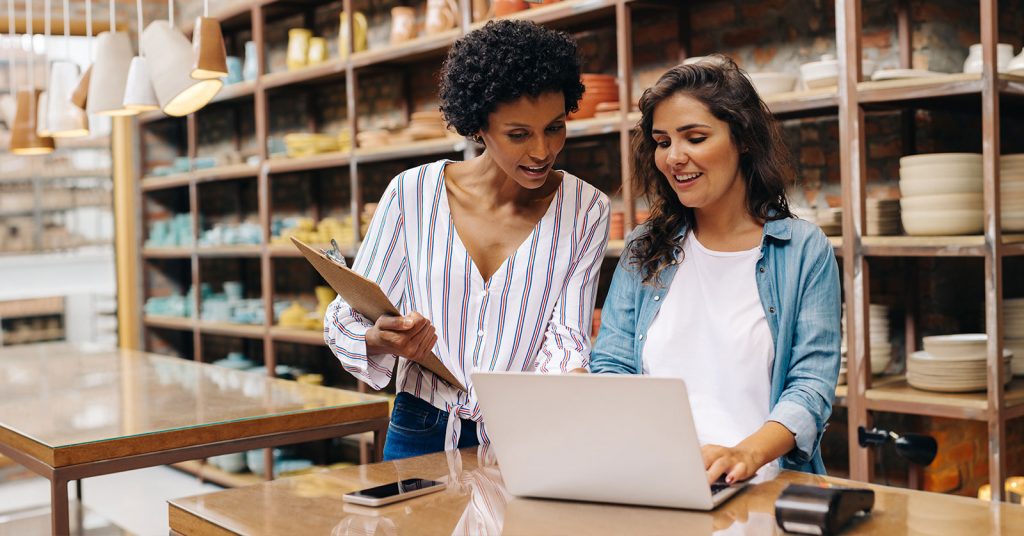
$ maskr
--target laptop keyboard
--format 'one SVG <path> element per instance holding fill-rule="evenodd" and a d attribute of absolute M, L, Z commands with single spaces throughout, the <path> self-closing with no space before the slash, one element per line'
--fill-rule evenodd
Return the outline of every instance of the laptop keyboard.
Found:
<path fill-rule="evenodd" d="M 712 495 L 716 494 L 730 487 L 730 484 L 726 483 L 723 477 L 718 480 L 710 485 L 711 489 Z"/>

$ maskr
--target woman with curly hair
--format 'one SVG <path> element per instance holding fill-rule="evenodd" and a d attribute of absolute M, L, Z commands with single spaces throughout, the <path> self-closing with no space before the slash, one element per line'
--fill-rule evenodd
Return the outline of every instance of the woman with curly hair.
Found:
<path fill-rule="evenodd" d="M 570 36 L 524 21 L 500 20 L 468 34 L 453 44 L 442 69 L 440 92 L 441 110 L 449 127 L 483 145 L 483 153 L 468 161 L 441 160 L 405 171 L 389 183 L 358 253 L 353 269 L 379 284 L 404 315 L 381 318 L 371 325 L 339 298 L 330 305 L 325 317 L 325 340 L 347 371 L 378 390 L 389 384 L 397 360 L 397 395 L 384 449 L 384 459 L 396 459 L 489 442 L 470 376 L 473 371 L 531 371 L 554 374 L 588 366 L 590 352 L 589 331 L 599 271 L 607 241 L 609 203 L 606 195 L 569 173 L 552 167 L 566 140 L 566 114 L 575 110 L 583 92 L 576 46 Z M 468 391 L 452 387 L 417 363 L 433 351 Z"/>
<path fill-rule="evenodd" d="M 761 467 L 778 459 L 785 468 L 824 473 L 818 445 L 830 412 L 840 364 L 840 289 L 837 263 L 829 242 L 819 227 L 791 216 L 784 190 L 794 174 L 776 122 L 744 73 L 728 58 L 716 57 L 691 65 L 680 65 L 668 71 L 640 97 L 639 135 L 634 139 L 634 183 L 650 204 L 651 219 L 632 233 L 602 308 L 602 325 L 592 358 L 591 373 L 651 374 L 685 379 L 709 483 L 724 475 L 728 482 L 749 478 Z"/>

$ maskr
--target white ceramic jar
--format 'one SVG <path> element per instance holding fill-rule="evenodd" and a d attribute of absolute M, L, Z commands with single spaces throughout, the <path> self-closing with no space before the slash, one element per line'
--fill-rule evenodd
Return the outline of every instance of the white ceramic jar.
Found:
<path fill-rule="evenodd" d="M 980 44 L 974 44 L 969 47 L 969 53 L 964 63 L 963 70 L 964 73 L 981 73 L 983 64 L 982 49 L 982 45 Z M 1001 43 L 997 47 L 997 72 L 1006 72 L 1009 64 L 1013 58 L 1013 47 L 1011 44 Z"/>

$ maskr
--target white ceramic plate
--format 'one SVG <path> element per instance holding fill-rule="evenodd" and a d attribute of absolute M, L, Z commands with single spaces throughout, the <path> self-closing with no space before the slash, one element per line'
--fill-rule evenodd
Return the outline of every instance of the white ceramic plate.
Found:
<path fill-rule="evenodd" d="M 929 78 L 943 76 L 947 73 L 941 73 L 918 69 L 903 69 L 895 68 L 893 69 L 880 69 L 872 74 L 871 80 L 876 81 L 903 79 Z"/>
<path fill-rule="evenodd" d="M 903 198 L 922 195 L 932 195 L 952 193 L 981 193 L 983 189 L 983 181 L 977 177 L 935 177 L 922 179 L 903 179 L 899 180 L 900 193 Z"/>
<path fill-rule="evenodd" d="M 900 179 L 925 180 L 931 180 L 940 177 L 963 177 L 981 181 L 983 176 L 982 171 L 982 165 L 971 162 L 955 161 L 944 162 L 921 164 L 916 164 L 909 166 L 901 166 L 899 173 Z"/>
<path fill-rule="evenodd" d="M 952 354 L 967 352 L 972 352 L 979 349 L 983 352 L 987 343 L 987 334 L 983 333 L 963 333 L 959 334 L 928 336 L 922 338 L 924 351 L 938 357 L 946 356 Z"/>

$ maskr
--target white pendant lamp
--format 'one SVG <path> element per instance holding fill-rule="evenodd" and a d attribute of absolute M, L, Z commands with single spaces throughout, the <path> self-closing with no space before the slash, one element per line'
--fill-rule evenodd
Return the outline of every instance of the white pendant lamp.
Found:
<path fill-rule="evenodd" d="M 32 1 L 27 0 L 27 19 L 29 34 L 30 51 L 28 56 L 29 82 L 28 88 L 17 90 L 17 109 L 13 126 L 11 130 L 10 149 L 13 154 L 24 155 L 42 155 L 51 153 L 54 149 L 54 141 L 52 137 L 42 137 L 37 134 L 38 104 L 39 91 L 35 88 L 34 71 L 34 50 L 30 50 L 33 24 Z M 12 41 L 14 36 L 13 0 L 9 0 L 8 9 L 9 28 Z"/>
<path fill-rule="evenodd" d="M 91 77 L 93 56 L 92 51 L 93 42 L 92 29 L 91 4 L 91 0 L 86 0 L 86 41 L 88 66 L 82 74 L 72 93 L 72 103 L 84 112 L 87 107 L 87 100 Z"/>
<path fill-rule="evenodd" d="M 139 55 L 132 59 L 129 70 L 124 94 L 123 105 L 125 109 L 137 112 L 141 112 L 159 109 L 159 105 L 153 87 L 147 61 L 142 54 L 142 43 L 141 39 L 143 26 L 142 1 L 136 0 L 139 42 L 138 47 Z"/>
<path fill-rule="evenodd" d="M 72 97 L 79 78 L 79 69 L 77 64 L 69 59 L 54 61 L 51 68 L 48 91 L 48 98 L 46 110 L 47 116 L 47 123 L 52 136 L 56 138 L 69 138 L 86 136 L 89 134 L 87 118 L 84 111 L 72 102 Z M 65 58 L 70 58 L 70 29 L 69 0 L 63 0 Z"/>
<path fill-rule="evenodd" d="M 195 58 L 191 75 L 192 79 L 217 79 L 227 76 L 226 53 L 220 22 L 208 16 L 208 0 L 204 0 L 204 8 L 202 17 L 197 17 L 193 33 L 193 48 Z"/>
<path fill-rule="evenodd" d="M 110 30 L 99 34 L 96 40 L 96 60 L 93 64 L 87 100 L 87 113 L 110 116 L 133 115 L 138 112 L 125 109 L 123 105 L 125 87 L 133 54 L 129 37 L 126 32 L 117 32 L 116 28 L 114 0 L 110 1 Z"/>
<path fill-rule="evenodd" d="M 38 102 L 36 129 L 38 136 L 45 137 L 52 136 L 47 124 L 47 103 L 49 99 L 49 94 L 47 89 L 49 86 L 44 74 L 44 88 L 40 94 Z M 44 25 L 43 56 L 48 61 L 48 44 L 51 31 L 50 4 L 50 0 L 44 0 Z M 30 47 L 34 54 L 34 39 L 30 39 Z"/>
<path fill-rule="evenodd" d="M 159 20 L 150 23 L 143 33 L 142 40 L 144 54 L 148 61 L 154 89 L 162 110 L 169 116 L 184 116 L 196 111 L 209 103 L 224 84 L 220 79 L 196 80 L 190 76 L 194 62 L 194 56 L 191 45 L 187 38 L 168 21 Z M 173 22 L 173 0 L 169 4 L 169 18 Z"/>

